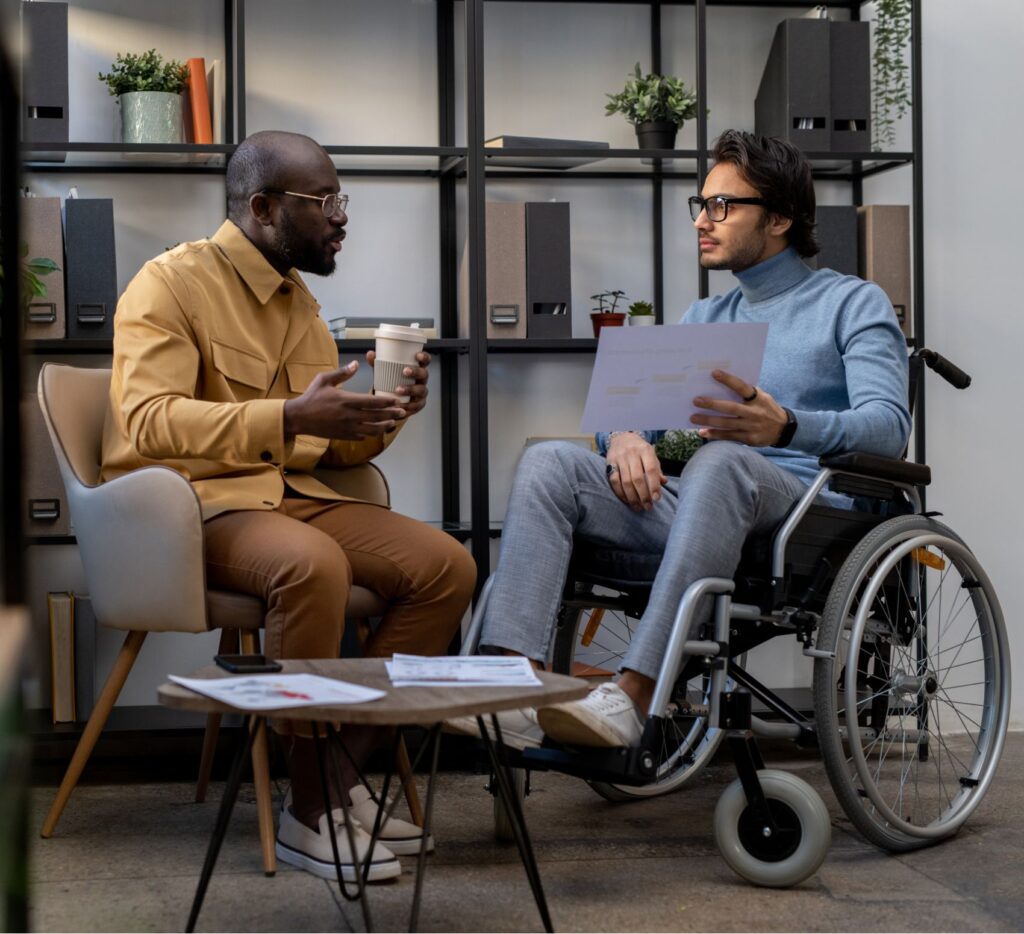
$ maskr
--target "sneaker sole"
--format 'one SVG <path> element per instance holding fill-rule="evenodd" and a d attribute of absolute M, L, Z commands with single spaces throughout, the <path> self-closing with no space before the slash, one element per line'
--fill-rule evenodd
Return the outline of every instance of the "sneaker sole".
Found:
<path fill-rule="evenodd" d="M 301 869 L 321 878 L 332 880 L 337 878 L 336 867 L 333 862 L 324 862 L 277 841 L 275 847 L 277 858 L 282 862 Z M 367 878 L 368 882 L 384 881 L 401 875 L 401 865 L 398 859 L 371 862 Z M 356 866 L 344 862 L 341 866 L 343 881 L 356 883 Z"/>
<path fill-rule="evenodd" d="M 593 725 L 581 720 L 572 713 L 554 707 L 542 709 L 538 713 L 538 720 L 547 737 L 561 743 L 584 746 L 593 746 L 613 748 L 628 746 L 625 742 L 603 724 Z"/>
<path fill-rule="evenodd" d="M 382 838 L 379 841 L 397 856 L 418 856 L 421 848 L 421 838 L 394 839 Z M 432 835 L 427 838 L 427 853 L 432 853 L 434 850 L 434 841 Z"/>

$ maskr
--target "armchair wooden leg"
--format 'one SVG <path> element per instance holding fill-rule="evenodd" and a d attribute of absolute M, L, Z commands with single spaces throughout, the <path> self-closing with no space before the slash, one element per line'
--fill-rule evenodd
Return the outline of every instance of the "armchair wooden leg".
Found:
<path fill-rule="evenodd" d="M 273 876 L 276 872 L 275 834 L 270 780 L 267 729 L 261 728 L 253 743 L 252 753 L 253 776 L 264 869 L 266 875 Z M 240 633 L 242 652 L 248 654 L 254 654 L 259 652 L 258 634 L 248 631 Z"/>
<path fill-rule="evenodd" d="M 413 823 L 417 826 L 422 828 L 424 824 L 424 816 L 409 758 L 405 741 L 403 736 L 397 747 L 395 766 L 399 776 Z"/>
<path fill-rule="evenodd" d="M 42 827 L 41 836 L 46 839 L 51 836 L 68 801 L 81 776 L 114 705 L 132 668 L 147 634 L 145 631 L 129 631 L 75 750 L 73 756 Z"/>
<path fill-rule="evenodd" d="M 198 777 L 196 786 L 195 799 L 196 803 L 203 803 L 206 796 L 219 734 L 221 714 L 210 713 L 207 718 Z M 239 630 L 227 628 L 222 630 L 218 648 L 218 654 L 232 654 L 238 652 L 239 642 Z"/>

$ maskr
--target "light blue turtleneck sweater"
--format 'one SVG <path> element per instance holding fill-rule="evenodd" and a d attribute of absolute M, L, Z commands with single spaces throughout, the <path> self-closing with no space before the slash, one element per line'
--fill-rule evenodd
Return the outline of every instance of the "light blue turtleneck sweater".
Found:
<path fill-rule="evenodd" d="M 858 451 L 899 458 L 908 440 L 911 422 L 908 406 L 908 362 L 906 342 L 887 296 L 876 284 L 826 269 L 812 271 L 791 247 L 781 253 L 736 275 L 740 285 L 726 294 L 696 301 L 683 316 L 681 323 L 769 322 L 769 329 L 759 386 L 796 415 L 799 427 L 787 449 L 760 448 L 762 454 L 809 484 L 818 470 L 817 458 L 823 454 Z M 848 497 L 825 493 L 834 505 L 849 506 Z M 607 435 L 598 435 L 600 450 L 606 451 Z M 652 442 L 662 433 L 644 432 Z"/>

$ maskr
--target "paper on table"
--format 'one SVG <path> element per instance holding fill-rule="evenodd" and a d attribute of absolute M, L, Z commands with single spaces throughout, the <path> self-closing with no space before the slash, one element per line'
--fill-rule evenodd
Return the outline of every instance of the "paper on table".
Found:
<path fill-rule="evenodd" d="M 243 710 L 272 710 L 308 706 L 361 704 L 385 696 L 386 692 L 342 681 L 309 674 L 267 674 L 263 675 L 244 675 L 214 679 L 185 678 L 173 675 L 168 676 L 171 681 L 204 695 Z"/>
<path fill-rule="evenodd" d="M 691 404 L 694 397 L 703 395 L 718 399 L 736 400 L 735 394 L 711 377 L 711 370 L 722 369 L 755 386 L 760 374 L 768 328 L 767 323 L 716 323 L 602 329 L 580 431 L 657 430 L 693 427 L 689 417 L 700 411 Z"/>
<path fill-rule="evenodd" d="M 508 656 L 443 656 L 427 657 L 398 654 L 385 664 L 393 686 L 433 686 L 442 685 L 455 687 L 472 686 L 537 686 L 541 684 L 527 658 Z"/>

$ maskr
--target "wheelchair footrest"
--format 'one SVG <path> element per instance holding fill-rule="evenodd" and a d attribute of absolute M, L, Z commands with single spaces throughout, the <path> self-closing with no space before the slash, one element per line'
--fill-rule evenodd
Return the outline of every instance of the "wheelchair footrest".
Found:
<path fill-rule="evenodd" d="M 642 746 L 610 748 L 600 747 L 545 747 L 523 749 L 514 765 L 532 770 L 561 772 L 588 780 L 640 786 L 649 783 L 656 777 L 656 759 L 653 753 Z"/>

